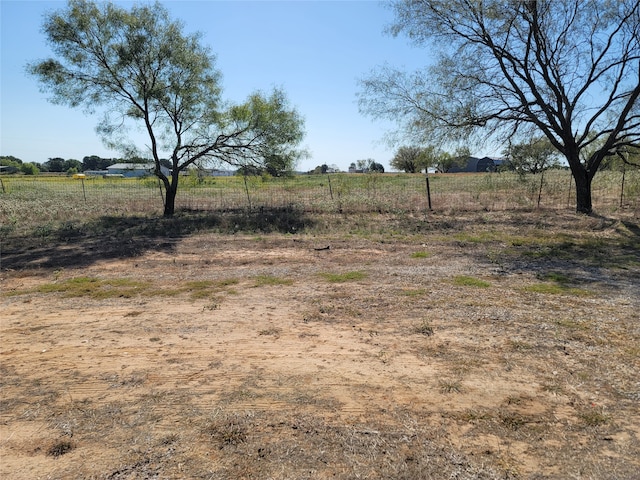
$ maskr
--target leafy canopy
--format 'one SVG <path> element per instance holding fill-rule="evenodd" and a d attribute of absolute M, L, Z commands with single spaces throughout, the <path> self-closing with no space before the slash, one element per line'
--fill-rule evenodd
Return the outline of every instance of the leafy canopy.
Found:
<path fill-rule="evenodd" d="M 391 3 L 396 19 L 390 30 L 393 35 L 405 34 L 414 44 L 435 54 L 435 61 L 423 70 L 411 73 L 386 65 L 375 70 L 363 82 L 359 100 L 361 111 L 375 118 L 388 118 L 400 122 L 400 135 L 420 144 L 436 142 L 446 144 L 475 137 L 479 140 L 517 141 L 542 134 L 567 160 L 576 181 L 577 211 L 591 213 L 591 181 L 604 159 L 628 148 L 640 146 L 640 3 L 636 0 L 396 0 Z M 590 156 L 580 155 L 590 149 Z"/>
<path fill-rule="evenodd" d="M 269 159 L 281 168 L 289 168 L 305 153 L 296 149 L 304 135 L 302 117 L 290 106 L 284 93 L 278 89 L 269 94 L 255 92 L 242 105 L 229 105 L 221 100 L 221 74 L 215 67 L 215 57 L 208 47 L 201 45 L 201 34 L 184 34 L 182 23 L 171 19 L 162 4 L 136 4 L 127 10 L 110 3 L 99 4 L 84 0 L 70 0 L 65 8 L 46 16 L 43 31 L 56 57 L 29 64 L 28 69 L 52 95 L 51 100 L 56 103 L 83 108 L 92 114 L 100 105 L 106 112 L 97 129 L 107 145 L 125 152 L 127 156 L 145 157 L 150 153 L 156 164 L 156 174 L 164 182 L 167 193 L 164 214 L 172 214 L 179 173 L 190 165 L 223 162 L 236 166 L 261 165 Z M 149 142 L 144 153 L 128 137 L 133 128 L 141 129 L 147 135 Z M 170 180 L 159 169 L 162 155 L 171 158 L 172 171 Z"/>

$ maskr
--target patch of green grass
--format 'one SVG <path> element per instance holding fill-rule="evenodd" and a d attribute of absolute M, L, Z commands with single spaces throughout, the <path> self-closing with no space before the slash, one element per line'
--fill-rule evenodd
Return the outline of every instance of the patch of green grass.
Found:
<path fill-rule="evenodd" d="M 487 288 L 491 286 L 490 283 L 480 279 L 474 277 L 462 275 L 457 275 L 459 276 L 454 277 L 452 281 L 454 285 L 459 286 L 467 286 L 483 288 Z"/>
<path fill-rule="evenodd" d="M 351 281 L 356 281 L 364 279 L 368 276 L 366 273 L 359 271 L 349 271 L 351 272 L 339 273 L 321 273 L 320 275 L 328 281 L 332 283 L 341 283 Z"/>
<path fill-rule="evenodd" d="M 578 288 L 570 288 L 563 284 L 551 283 L 539 283 L 524 287 L 523 290 L 527 292 L 543 294 L 558 295 L 588 296 L 593 295 L 590 291 Z"/>
<path fill-rule="evenodd" d="M 416 251 L 411 254 L 411 258 L 419 258 L 417 259 L 423 258 L 427 258 L 431 256 L 432 254 L 428 252 L 424 251 Z"/>
<path fill-rule="evenodd" d="M 234 278 L 218 280 L 208 280 L 190 281 L 186 283 L 182 290 L 190 293 L 192 299 L 207 299 L 211 297 L 220 290 L 226 287 L 237 284 L 238 280 Z"/>
<path fill-rule="evenodd" d="M 593 294 L 589 290 L 573 287 L 570 285 L 575 282 L 571 277 L 563 273 L 555 272 L 548 272 L 537 277 L 545 282 L 524 287 L 524 290 L 535 293 L 548 294 L 567 294 L 577 296 L 589 296 Z"/>
<path fill-rule="evenodd" d="M 572 282 L 571 278 L 565 274 L 556 272 L 550 272 L 540 276 L 540 279 L 544 280 L 549 281 L 555 282 L 561 285 L 566 285 Z"/>
<path fill-rule="evenodd" d="M 407 290 L 402 290 L 401 294 L 405 296 L 412 297 L 418 297 L 422 296 L 426 294 L 426 289 L 405 289 Z"/>
<path fill-rule="evenodd" d="M 255 277 L 254 278 L 254 282 L 253 286 L 256 287 L 271 286 L 286 285 L 290 285 L 294 282 L 290 279 L 286 279 L 278 277 L 267 275 L 260 275 Z"/>

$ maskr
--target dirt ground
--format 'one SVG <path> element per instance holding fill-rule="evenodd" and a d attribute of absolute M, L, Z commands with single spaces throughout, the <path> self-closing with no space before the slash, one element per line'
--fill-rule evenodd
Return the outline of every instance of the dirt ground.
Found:
<path fill-rule="evenodd" d="M 4 249 L 1 281 L 1 342 L 0 477 L 8 479 L 144 479 L 189 478 L 226 479 L 425 478 L 640 479 L 640 254 L 637 222 L 536 213 L 515 219 L 476 214 L 466 219 L 418 220 L 409 228 L 388 217 L 379 219 L 381 229 L 362 233 L 355 227 L 340 233 L 200 234 L 155 240 L 133 255 L 84 257 L 82 262 L 57 264 L 52 257 L 74 257 L 73 245 Z"/>

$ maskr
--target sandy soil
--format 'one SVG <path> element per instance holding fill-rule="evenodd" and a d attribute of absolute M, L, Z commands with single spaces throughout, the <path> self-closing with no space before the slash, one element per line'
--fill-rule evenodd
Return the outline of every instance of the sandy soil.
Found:
<path fill-rule="evenodd" d="M 640 478 L 640 412 L 638 294 L 639 263 L 594 266 L 575 258 L 542 258 L 517 252 L 501 238 L 485 241 L 452 239 L 456 231 L 436 230 L 413 236 L 205 235 L 166 240 L 134 257 L 89 260 L 80 267 L 41 268 L 46 255 L 33 255 L 23 269 L 4 270 L 2 280 L 1 328 L 2 404 L 0 419 L 0 477 L 9 479 L 75 478 Z M 137 281 L 142 293 L 66 295 L 65 290 L 47 293 L 42 286 L 59 285 L 82 276 L 105 281 L 103 291 L 120 288 L 107 281 L 124 278 Z M 563 293 L 540 293 L 526 289 L 551 271 L 568 275 L 577 289 Z M 544 239 L 583 226 L 570 222 L 544 227 Z M 461 275 L 486 282 L 485 286 L 456 283 Z M 326 275 L 351 273 L 358 275 L 330 278 Z M 522 233 L 522 226 L 514 225 L 512 234 Z M 599 235 L 613 235 L 613 226 Z"/>

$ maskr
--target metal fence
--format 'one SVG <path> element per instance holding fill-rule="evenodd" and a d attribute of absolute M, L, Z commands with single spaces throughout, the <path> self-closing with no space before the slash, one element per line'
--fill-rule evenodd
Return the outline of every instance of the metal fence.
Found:
<path fill-rule="evenodd" d="M 292 207 L 309 213 L 412 212 L 471 210 L 508 210 L 542 208 L 551 209 L 571 209 L 575 207 L 575 188 L 570 172 L 560 170 L 522 177 L 512 173 L 453 174 L 358 174 L 305 175 L 288 178 L 238 177 L 200 177 L 193 175 L 181 176 L 175 208 L 210 211 Z M 1 176 L 0 181 L 0 221 L 5 222 L 22 209 L 45 210 L 59 218 L 71 210 L 107 214 L 162 211 L 164 195 L 162 184 L 154 177 L 138 179 L 89 177 L 83 179 L 49 176 Z M 637 214 L 640 210 L 640 169 L 624 172 L 602 171 L 595 176 L 592 189 L 593 206 L 596 211 L 629 210 Z"/>

